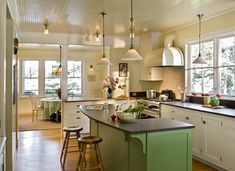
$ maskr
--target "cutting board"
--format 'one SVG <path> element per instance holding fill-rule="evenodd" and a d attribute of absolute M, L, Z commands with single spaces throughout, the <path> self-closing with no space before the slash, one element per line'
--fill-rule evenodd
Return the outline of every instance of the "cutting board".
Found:
<path fill-rule="evenodd" d="M 207 105 L 203 105 L 203 107 L 205 107 L 215 109 L 221 109 L 225 107 L 223 106 L 215 106 Z"/>

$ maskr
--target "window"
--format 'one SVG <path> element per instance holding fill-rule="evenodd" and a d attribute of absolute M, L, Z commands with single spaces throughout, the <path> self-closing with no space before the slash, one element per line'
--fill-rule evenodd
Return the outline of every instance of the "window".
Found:
<path fill-rule="evenodd" d="M 235 96 L 235 40 L 234 36 L 223 38 L 216 38 L 212 40 L 203 42 L 201 51 L 203 56 L 208 63 L 203 65 L 193 64 L 192 61 L 198 56 L 198 44 L 192 44 L 188 46 L 189 54 L 189 61 L 186 67 L 186 71 L 188 86 L 191 92 L 200 93 L 221 93 L 222 95 Z"/>
<path fill-rule="evenodd" d="M 25 95 L 29 95 L 30 92 L 32 92 L 36 95 L 40 94 L 39 93 L 39 61 L 37 60 L 23 60 L 22 63 L 22 94 Z"/>
<path fill-rule="evenodd" d="M 229 37 L 227 38 L 219 39 L 219 76 L 220 88 L 220 92 L 224 95 L 231 95 L 229 96 L 235 95 L 234 86 L 235 88 L 235 37 Z"/>
<path fill-rule="evenodd" d="M 68 66 L 68 76 L 67 80 L 68 84 L 68 96 L 72 96 L 72 97 L 76 96 L 76 97 L 81 95 L 82 91 L 82 77 L 81 79 L 82 73 L 82 62 L 80 61 L 69 61 L 67 62 Z"/>
<path fill-rule="evenodd" d="M 56 95 L 56 94 L 55 90 L 60 87 L 60 75 L 53 75 L 52 73 L 55 68 L 59 65 L 59 62 L 55 61 L 45 61 L 45 91 L 45 95 Z"/>
<path fill-rule="evenodd" d="M 194 92 L 209 92 L 212 90 L 213 86 L 213 41 L 209 41 L 201 44 L 201 53 L 207 62 L 207 65 L 202 65 L 194 64 L 192 63 L 198 55 L 198 53 L 199 49 L 198 44 L 191 45 L 191 67 L 192 65 L 191 72 L 191 90 Z"/>

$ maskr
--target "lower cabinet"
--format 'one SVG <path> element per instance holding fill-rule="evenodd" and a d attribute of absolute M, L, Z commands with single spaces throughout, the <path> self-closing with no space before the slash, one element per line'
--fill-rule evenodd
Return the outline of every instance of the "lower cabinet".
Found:
<path fill-rule="evenodd" d="M 221 130 L 222 122 L 221 118 L 212 116 L 208 116 L 212 114 L 203 114 L 202 117 L 202 153 L 204 158 L 212 163 L 217 165 L 221 165 L 222 158 L 221 153 Z"/>
<path fill-rule="evenodd" d="M 226 118 L 225 120 L 224 118 L 222 129 L 222 163 L 225 169 L 233 171 L 235 171 L 235 119 L 231 118 Z"/>
<path fill-rule="evenodd" d="M 90 127 L 89 118 L 86 116 L 81 112 L 80 113 L 79 103 L 77 102 L 69 102 L 64 105 L 64 117 L 63 126 L 79 126 L 83 127 L 83 131 L 82 129 L 81 133 L 89 133 L 90 131 Z"/>
<path fill-rule="evenodd" d="M 215 115 L 209 113 L 197 111 L 169 105 L 161 104 L 160 111 L 161 109 L 161 116 L 164 117 L 181 121 L 192 124 L 196 127 L 192 131 L 192 153 L 196 156 L 211 163 L 230 171 L 235 171 L 235 119 L 227 117 Z"/>

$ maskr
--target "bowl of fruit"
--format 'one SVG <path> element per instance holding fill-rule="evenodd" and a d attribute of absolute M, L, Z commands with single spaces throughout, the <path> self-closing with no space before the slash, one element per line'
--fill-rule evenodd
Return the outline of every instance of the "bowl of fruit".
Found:
<path fill-rule="evenodd" d="M 144 107 L 142 105 L 138 105 L 138 106 L 131 107 L 131 106 L 127 109 L 123 111 L 117 111 L 116 114 L 119 120 L 120 118 L 120 121 L 127 122 L 135 122 L 138 117 L 138 116 L 143 109 Z"/>

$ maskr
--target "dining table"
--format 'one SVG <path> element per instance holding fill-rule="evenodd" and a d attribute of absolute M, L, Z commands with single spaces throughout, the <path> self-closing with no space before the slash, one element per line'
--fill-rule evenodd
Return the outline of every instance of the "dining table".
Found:
<path fill-rule="evenodd" d="M 50 118 L 51 114 L 56 113 L 58 113 L 58 111 L 61 111 L 61 103 L 62 103 L 61 99 L 54 97 L 47 97 L 49 98 L 44 98 L 40 99 L 41 105 L 43 109 L 44 115 L 43 114 L 44 118 L 45 119 L 50 120 Z"/>

